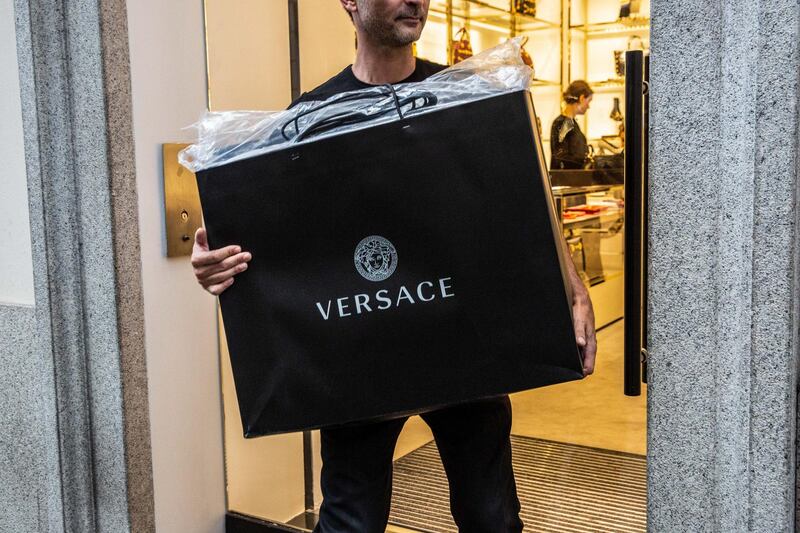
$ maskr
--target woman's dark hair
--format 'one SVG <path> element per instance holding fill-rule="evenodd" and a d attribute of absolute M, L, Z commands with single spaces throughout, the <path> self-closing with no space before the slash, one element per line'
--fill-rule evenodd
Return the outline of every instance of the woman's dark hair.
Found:
<path fill-rule="evenodd" d="M 568 87 L 563 96 L 565 102 L 570 103 L 577 103 L 582 95 L 586 98 L 593 95 L 593 91 L 587 82 L 582 80 L 574 80 Z"/>

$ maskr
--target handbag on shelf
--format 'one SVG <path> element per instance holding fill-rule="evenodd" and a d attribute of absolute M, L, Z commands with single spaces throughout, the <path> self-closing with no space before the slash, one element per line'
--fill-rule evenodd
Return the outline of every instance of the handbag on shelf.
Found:
<path fill-rule="evenodd" d="M 639 0 L 622 0 L 620 8 L 619 18 L 622 19 L 628 18 L 635 17 L 639 14 L 641 1 Z"/>
<path fill-rule="evenodd" d="M 613 51 L 614 55 L 615 74 L 617 78 L 624 78 L 625 74 L 625 51 L 619 50 Z"/>
<path fill-rule="evenodd" d="M 462 27 L 456 34 L 456 39 L 452 42 L 450 63 L 455 64 L 464 60 L 472 56 L 473 54 L 469 33 L 465 27 Z"/>
<path fill-rule="evenodd" d="M 616 122 L 623 122 L 624 118 L 621 111 L 620 104 L 620 97 L 614 97 L 613 102 L 613 107 L 609 117 Z"/>
<path fill-rule="evenodd" d="M 637 35 L 634 35 L 629 38 L 627 48 L 626 50 L 620 50 L 614 51 L 614 55 L 615 73 L 617 78 L 624 78 L 625 74 L 625 52 L 631 50 L 645 50 L 644 42 L 641 37 Z"/>
<path fill-rule="evenodd" d="M 513 6 L 513 11 L 516 13 L 532 17 L 536 17 L 536 0 L 512 0 Z"/>
<path fill-rule="evenodd" d="M 524 46 L 529 41 L 527 35 L 522 42 L 520 47 L 521 49 L 521 57 L 524 63 L 532 69 L 534 68 L 533 60 L 529 53 L 525 50 Z"/>

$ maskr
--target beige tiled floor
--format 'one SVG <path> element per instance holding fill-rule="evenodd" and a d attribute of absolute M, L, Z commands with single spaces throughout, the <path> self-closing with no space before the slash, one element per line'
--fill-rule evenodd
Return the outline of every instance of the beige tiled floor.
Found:
<path fill-rule="evenodd" d="M 423 445 L 433 440 L 433 436 L 427 424 L 418 416 L 412 416 L 406 423 L 396 445 L 394 456 L 394 460 L 400 458 Z"/>
<path fill-rule="evenodd" d="M 513 417 L 512 434 L 528 436 L 644 455 L 646 451 L 646 385 L 642 384 L 642 395 L 635 397 L 625 396 L 623 392 L 623 322 L 620 321 L 598 332 L 598 355 L 595 373 L 582 381 L 562 384 L 524 392 L 512 395 Z"/>
<path fill-rule="evenodd" d="M 386 533 L 418 533 L 414 530 L 412 530 L 393 525 L 388 525 L 386 531 Z"/>
<path fill-rule="evenodd" d="M 642 389 L 642 395 L 638 397 L 626 397 L 623 392 L 623 361 L 622 357 L 623 337 L 623 322 L 619 321 L 598 332 L 598 357 L 595 373 L 585 380 L 532 390 L 512 395 L 514 418 L 512 430 L 513 434 L 640 454 L 644 455 L 646 451 L 646 385 Z M 395 460 L 433 439 L 426 424 L 418 417 L 412 417 L 407 423 L 400 437 L 395 453 Z"/>

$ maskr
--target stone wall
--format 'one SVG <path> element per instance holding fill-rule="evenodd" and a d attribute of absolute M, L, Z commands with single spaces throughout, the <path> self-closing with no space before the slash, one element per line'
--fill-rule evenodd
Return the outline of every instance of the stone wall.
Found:
<path fill-rule="evenodd" d="M 22 319 L 27 346 L 16 346 L 11 363 L 14 391 L 33 402 L 3 402 L 4 419 L 12 418 L 20 423 L 16 430 L 33 439 L 37 448 L 26 454 L 18 448 L 12 465 L 2 465 L 3 477 L 15 475 L 21 482 L 3 487 L 3 517 L 23 486 L 29 497 L 18 511 L 16 531 L 143 531 L 153 531 L 153 503 L 139 252 L 125 2 L 117 0 L 90 2 L 42 0 L 15 0 L 15 12 L 32 248 L 35 308 Z M 3 322 L 3 336 L 14 333 L 8 322 Z"/>
<path fill-rule="evenodd" d="M 651 96 L 650 209 L 649 469 L 650 527 L 654 532 L 701 531 L 794 531 L 794 511 L 797 324 L 797 215 L 794 207 L 797 176 L 798 17 L 800 6 L 795 0 L 756 2 L 749 0 L 661 0 L 653 3 Z"/>

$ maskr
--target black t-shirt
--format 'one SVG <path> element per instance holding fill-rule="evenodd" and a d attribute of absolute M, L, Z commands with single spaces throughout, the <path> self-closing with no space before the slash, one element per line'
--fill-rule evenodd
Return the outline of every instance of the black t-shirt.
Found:
<path fill-rule="evenodd" d="M 377 86 L 366 83 L 356 78 L 352 70 L 351 64 L 338 74 L 314 89 L 308 92 L 304 93 L 291 103 L 290 108 L 302 102 L 313 101 L 322 101 L 330 97 L 340 93 Z M 417 57 L 415 71 L 409 76 L 397 83 L 419 82 L 440 71 L 448 67 L 431 62 Z"/>
<path fill-rule="evenodd" d="M 551 128 L 551 169 L 583 169 L 589 152 L 586 138 L 575 120 L 560 114 L 554 121 Z"/>

